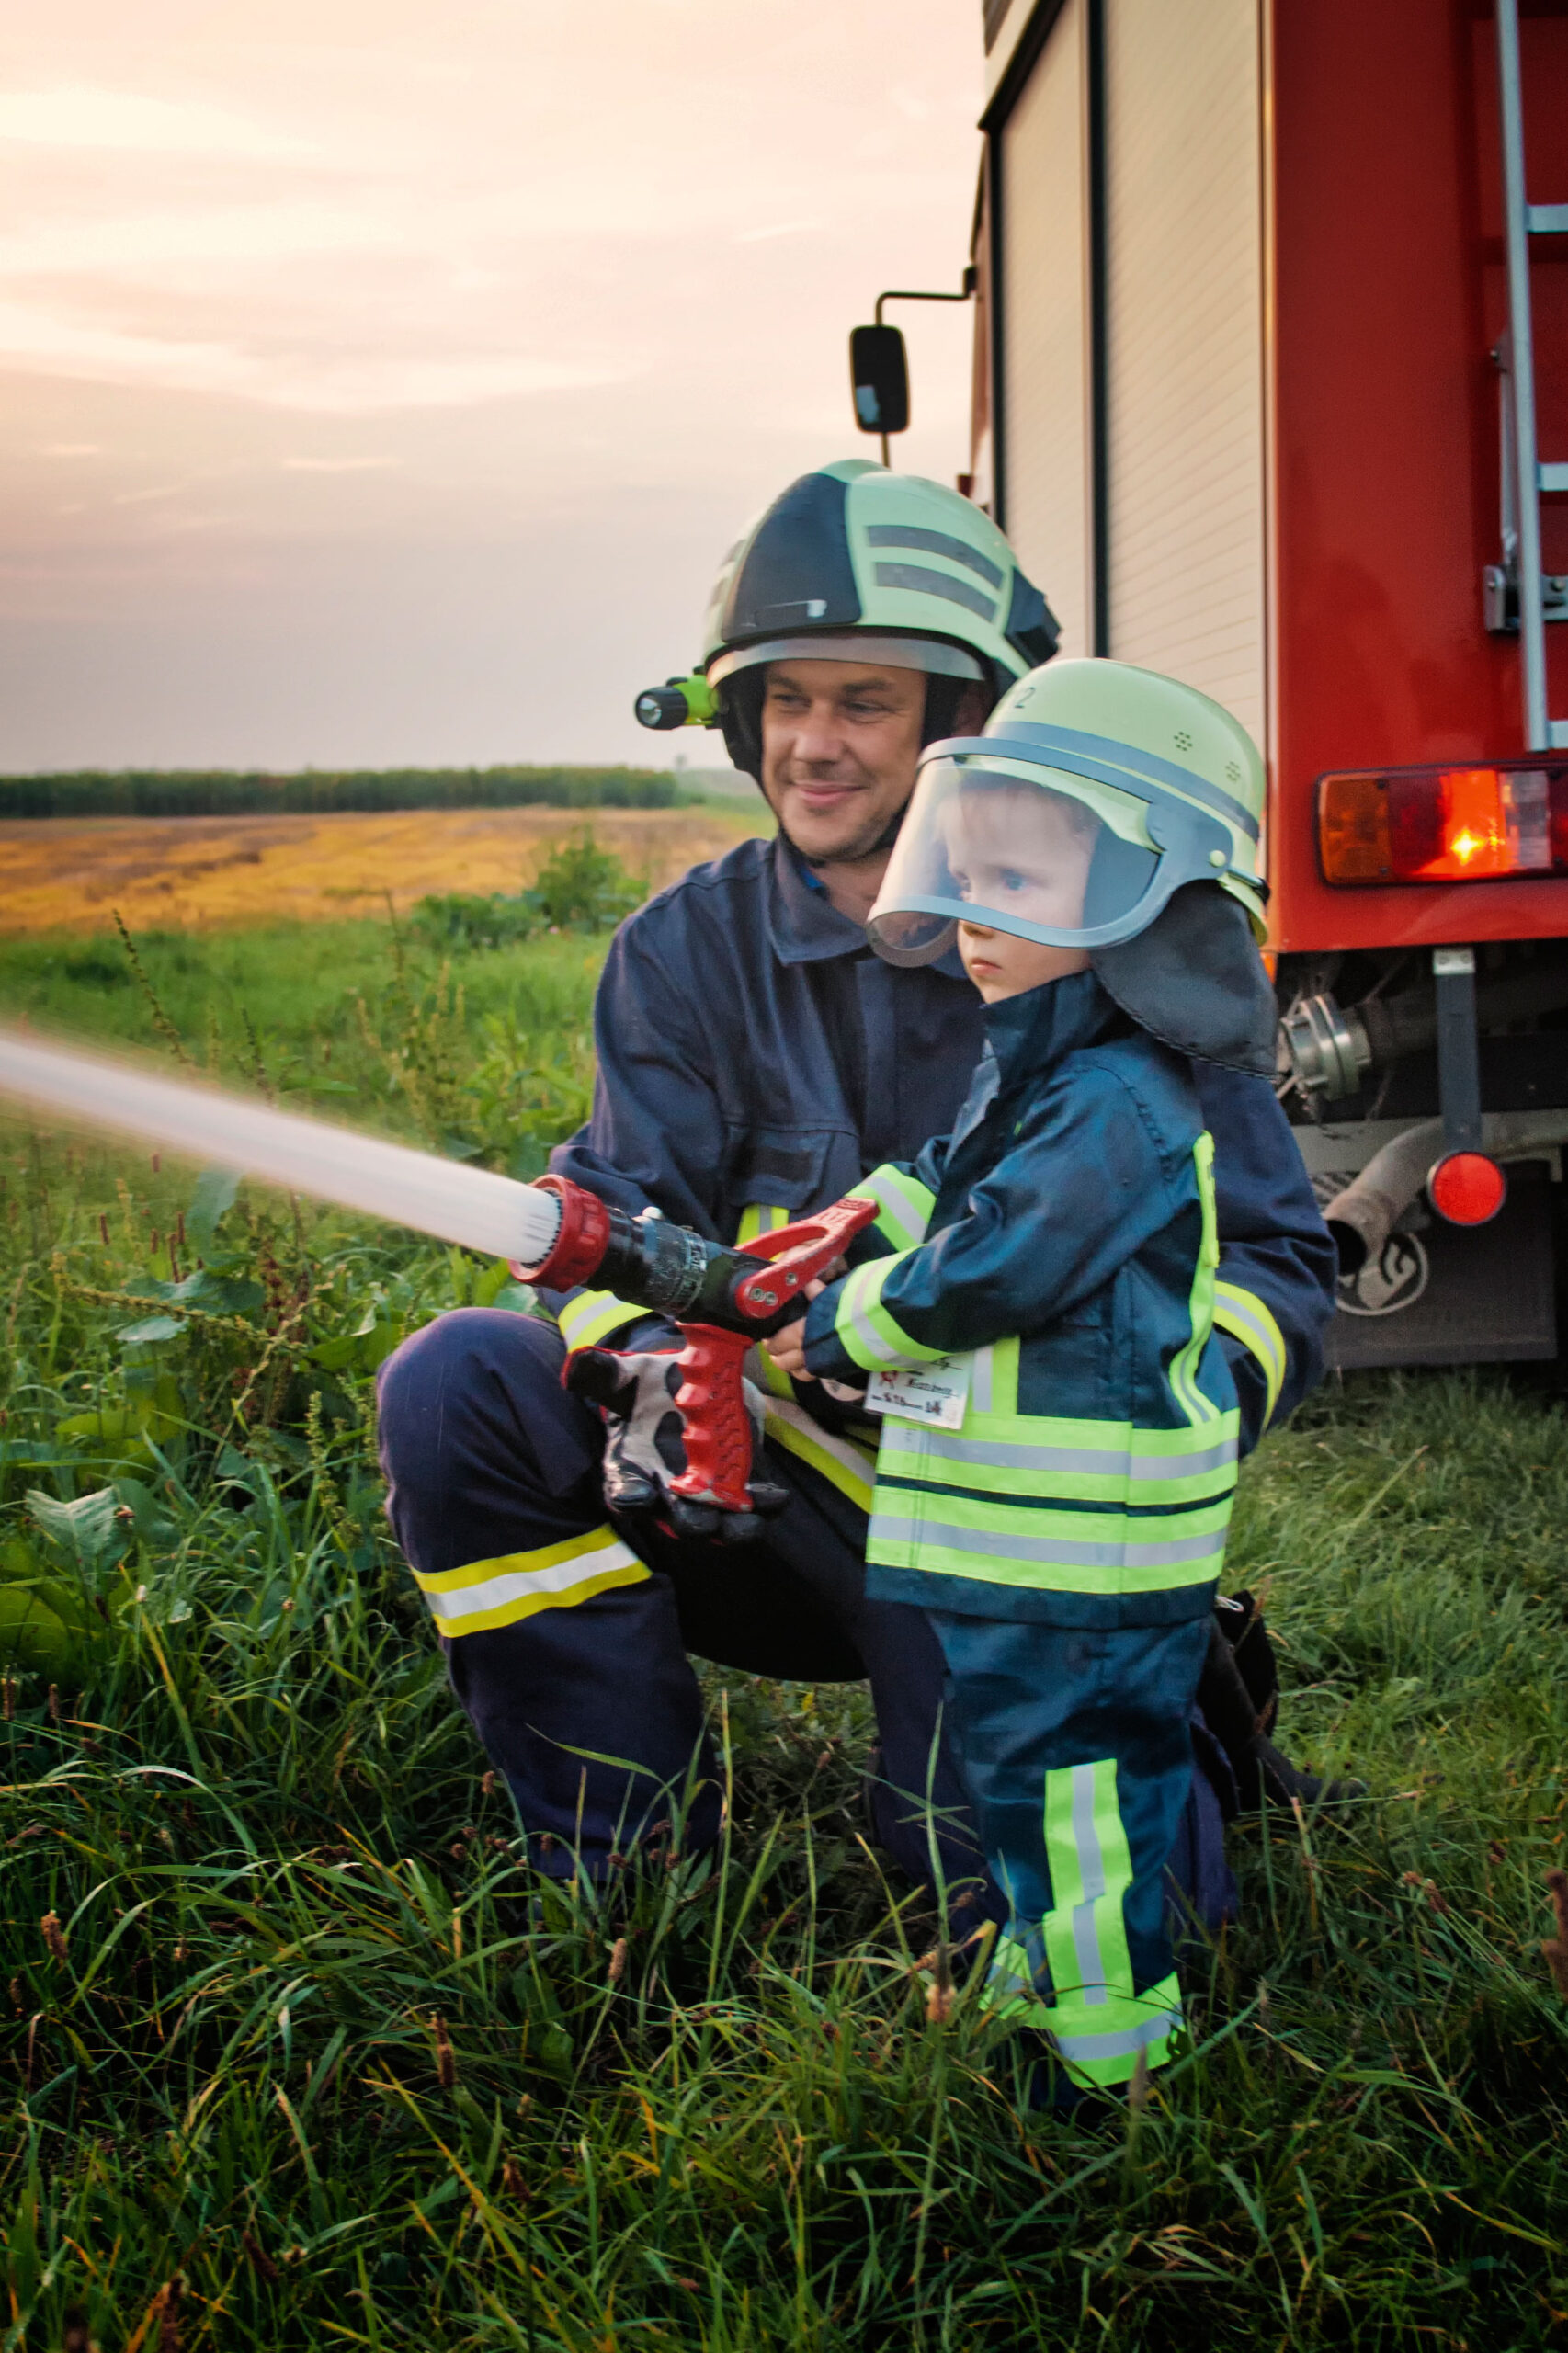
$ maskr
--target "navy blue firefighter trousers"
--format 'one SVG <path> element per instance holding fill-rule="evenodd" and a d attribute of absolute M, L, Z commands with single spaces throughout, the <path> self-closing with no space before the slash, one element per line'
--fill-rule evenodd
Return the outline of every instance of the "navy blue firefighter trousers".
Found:
<path fill-rule="evenodd" d="M 564 1345 L 552 1324 L 501 1310 L 464 1309 L 446 1313 L 406 1341 L 381 1370 L 380 1444 L 392 1525 L 436 1619 L 452 1687 L 491 1761 L 509 1783 L 535 1865 L 551 1875 L 606 1875 L 612 1859 L 679 1817 L 684 1852 L 711 1845 L 721 1827 L 721 1779 L 690 1656 L 778 1679 L 869 1682 L 881 1758 L 869 1792 L 876 1836 L 913 1881 L 931 1881 L 933 1839 L 949 1899 L 1004 1922 L 1010 1908 L 988 1873 L 966 1781 L 945 1726 L 951 1689 L 942 1643 L 925 1610 L 867 1599 L 864 1570 L 865 1511 L 796 1455 L 768 1442 L 765 1475 L 790 1489 L 790 1505 L 753 1546 L 683 1542 L 607 1518 L 600 1480 L 603 1427 L 597 1412 L 561 1388 Z M 1168 1868 L 1175 1904 L 1210 1927 L 1234 1911 L 1218 1801 L 1204 1771 L 1198 1772 L 1174 1837 Z M 1199 1762 L 1213 1761 L 1199 1727 Z"/>

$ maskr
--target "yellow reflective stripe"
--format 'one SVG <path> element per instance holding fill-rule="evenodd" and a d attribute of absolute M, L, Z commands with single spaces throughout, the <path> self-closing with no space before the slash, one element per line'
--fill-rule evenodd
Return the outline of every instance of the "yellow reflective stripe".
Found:
<path fill-rule="evenodd" d="M 996 1341 L 973 1352 L 969 1405 L 964 1427 L 1004 1438 L 1014 1438 L 1025 1443 L 1038 1427 L 1038 1416 L 1018 1417 L 1017 1409 L 1020 1353 L 1020 1339 L 1016 1336 Z M 1099 1427 L 1094 1423 L 1062 1424 L 1063 1429 L 1092 1431 Z M 1062 1443 L 1075 1442 L 1069 1437 Z"/>
<path fill-rule="evenodd" d="M 1174 1972 L 1158 1985 L 1117 2006 L 1117 2021 L 1086 2030 L 1068 2027 L 1058 2011 L 1050 2029 L 1058 2052 L 1074 2077 L 1107 2088 L 1129 2083 L 1136 2073 L 1140 2055 L 1151 2071 L 1177 2055 L 1186 2039 L 1178 1982 Z"/>
<path fill-rule="evenodd" d="M 1222 1410 L 1201 1391 L 1196 1375 L 1211 1330 L 1214 1315 L 1215 1274 L 1219 1262 L 1216 1200 L 1212 1176 L 1213 1141 L 1206 1131 L 1195 1141 L 1193 1164 L 1202 1218 L 1200 1245 L 1189 1300 L 1190 1337 L 1172 1359 L 1168 1373 L 1169 1384 L 1178 1404 L 1192 1424 L 1217 1420 Z"/>
<path fill-rule="evenodd" d="M 1053 1906 L 1043 1924 L 1044 1949 L 1057 2007 L 1107 2008 L 1114 1998 L 1132 1995 L 1131 1969 L 1123 1918 L 1123 1901 L 1132 1883 L 1131 1855 L 1117 1801 L 1115 1759 L 1102 1759 L 1049 1771 L 1045 1775 L 1044 1833 Z"/>
<path fill-rule="evenodd" d="M 765 1427 L 767 1438 L 806 1463 L 861 1510 L 870 1513 L 873 1496 L 873 1464 L 869 1455 L 849 1440 L 824 1431 L 797 1404 L 769 1399 L 765 1405 Z"/>
<path fill-rule="evenodd" d="M 569 1349 L 574 1350 L 597 1345 L 623 1326 L 642 1317 L 647 1311 L 621 1301 L 608 1290 L 581 1291 L 561 1309 L 557 1323 Z"/>
<path fill-rule="evenodd" d="M 1269 1309 L 1258 1296 L 1233 1283 L 1221 1281 L 1216 1284 L 1214 1323 L 1241 1341 L 1256 1359 L 1265 1376 L 1267 1394 L 1265 1427 L 1272 1420 L 1283 1386 L 1288 1365 L 1288 1354 L 1282 1334 Z"/>
<path fill-rule="evenodd" d="M 743 1245 L 765 1233 L 779 1231 L 790 1222 L 791 1212 L 775 1205 L 756 1202 L 746 1204 L 743 1210 L 736 1235 L 736 1245 Z"/>
<path fill-rule="evenodd" d="M 892 1273 L 913 1252 L 905 1251 L 871 1262 L 852 1271 L 841 1283 L 835 1328 L 840 1343 L 855 1363 L 869 1371 L 893 1366 L 933 1362 L 945 1352 L 914 1341 L 881 1303 L 881 1291 Z"/>
<path fill-rule="evenodd" d="M 1026 1946 L 1005 1935 L 998 1937 L 979 1998 L 982 2008 L 1018 2025 L 1049 2031 L 1051 2022 L 1051 2007 L 1035 1991 L 1033 1968 Z"/>
<path fill-rule="evenodd" d="M 1108 1757 L 1046 1772 L 1044 1833 L 1053 1907 L 1042 1925 L 1042 1942 L 1051 1986 L 1050 2029 L 1061 2056 L 1074 2071 L 1101 2085 L 1128 2081 L 1141 2053 L 1151 2066 L 1168 2055 L 1169 2038 L 1181 2022 L 1176 1978 L 1143 1995 L 1135 1994 L 1123 1909 L 1134 1875 L 1118 1797 L 1116 1761 Z"/>
<path fill-rule="evenodd" d="M 934 1497 L 880 1485 L 867 1542 L 867 1563 L 1025 1589 L 1119 1597 L 1168 1591 L 1215 1581 L 1223 1566 L 1231 1496 L 1197 1511 L 1135 1519 L 1114 1514 L 1013 1511 L 951 1495 Z"/>
<path fill-rule="evenodd" d="M 920 1181 L 895 1165 L 884 1164 L 852 1188 L 852 1197 L 870 1198 L 879 1204 L 875 1228 L 901 1251 L 923 1242 L 936 1204 L 936 1195 Z"/>
<path fill-rule="evenodd" d="M 446 1572 L 415 1574 L 442 1634 L 454 1637 L 509 1625 L 546 1608 L 572 1607 L 608 1588 L 643 1580 L 650 1573 L 641 1560 L 607 1523 L 583 1535 L 551 1545 L 466 1564 Z"/>
<path fill-rule="evenodd" d="M 1024 1424 L 1028 1438 L 994 1437 L 980 1416 L 971 1416 L 961 1433 L 888 1420 L 881 1439 L 881 1467 L 891 1474 L 929 1487 L 953 1487 L 1009 1495 L 1049 1492 L 1068 1500 L 1188 1506 L 1229 1491 L 1235 1482 L 1239 1415 L 1233 1412 L 1215 1424 L 1151 1434 L 1124 1422 L 1083 1427 L 1043 1416 Z"/>
<path fill-rule="evenodd" d="M 1049 2035 L 1073 2078 L 1108 2087 L 1131 2081 L 1141 2052 L 1151 2070 L 1171 2058 L 1184 2030 L 1178 1983 L 1174 1973 L 1143 1994 L 1116 2002 L 1114 2018 L 1104 2010 L 1096 2011 L 1096 2026 L 1085 2029 L 1067 2005 L 1053 2000 L 1044 1971 L 1040 1973 L 1046 1991 L 1038 1991 L 1028 1948 L 1014 1938 L 1001 1937 L 978 1998 L 983 2010 L 1017 2028 L 1030 2028 Z"/>

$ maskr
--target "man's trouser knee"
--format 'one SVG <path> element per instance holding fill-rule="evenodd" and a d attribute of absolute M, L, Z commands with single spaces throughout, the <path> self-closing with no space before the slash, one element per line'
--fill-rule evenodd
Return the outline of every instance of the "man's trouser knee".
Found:
<path fill-rule="evenodd" d="M 1181 2030 L 1181 2009 L 1168 1917 L 1167 1870 L 1194 1780 L 1190 1710 L 1208 1640 L 1208 1618 L 1170 1627 L 1091 1632 L 931 1612 L 949 1665 L 948 1718 L 992 1873 L 1006 1895 L 1009 1917 L 992 1961 L 983 2000 L 1020 2024 L 1043 2029 L 1078 2082 L 1112 2086 L 1169 2057 Z"/>
<path fill-rule="evenodd" d="M 984 1870 L 950 1756 L 938 1734 L 943 1664 L 923 1611 L 865 1600 L 863 1549 L 869 1472 L 857 1495 L 853 1471 L 827 1457 L 840 1486 L 800 1454 L 769 1445 L 769 1472 L 791 1487 L 790 1507 L 755 1546 L 680 1545 L 641 1524 L 630 1531 L 606 1518 L 600 1483 L 602 1426 L 597 1414 L 560 1387 L 563 1343 L 549 1324 L 496 1311 L 463 1310 L 440 1318 L 407 1342 L 384 1366 L 380 1386 L 381 1439 L 392 1524 L 437 1621 L 455 1692 L 514 1795 L 536 1859 L 549 1871 L 601 1870 L 662 1820 L 680 1821 L 687 1848 L 710 1843 L 720 1824 L 721 1782 L 688 1653 L 769 1677 L 812 1681 L 869 1678 L 879 1722 L 882 1772 L 871 1793 L 878 1835 L 910 1877 L 929 1876 L 933 1839 L 943 1876 L 978 1895 Z"/>

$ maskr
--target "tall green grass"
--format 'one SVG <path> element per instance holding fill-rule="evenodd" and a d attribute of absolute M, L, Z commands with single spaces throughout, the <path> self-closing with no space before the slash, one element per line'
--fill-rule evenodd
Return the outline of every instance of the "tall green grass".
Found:
<path fill-rule="evenodd" d="M 175 2347 L 749 2348 L 1554 2346 L 1568 2327 L 1568 2035 L 1542 1945 L 1568 1824 L 1568 1444 L 1551 1390 L 1494 1375 L 1364 1378 L 1318 1398 L 1246 1469 L 1230 1574 L 1266 1590 L 1286 1652 L 1288 1737 L 1324 1768 L 1355 1767 L 1372 1790 L 1342 1825 L 1281 1817 L 1233 1834 L 1244 1916 L 1187 1968 L 1195 2046 L 1133 2115 L 1069 2121 L 1028 2111 L 1019 2056 L 961 1987 L 944 2023 L 926 1986 L 938 1925 L 862 1844 L 858 1785 L 869 1728 L 860 1692 L 708 1678 L 731 1801 L 722 1850 L 631 1867 L 608 1893 L 528 1881 L 508 1807 L 448 1695 L 426 1622 L 381 1521 L 368 1401 L 374 1362 L 402 1332 L 457 1300 L 509 1293 L 504 1270 L 304 1206 L 241 1195 L 10 1121 L 0 1127 L 0 1581 L 12 1661 L 0 1714 L 0 2009 L 8 2029 L 0 2207 L 8 2268 L 0 2347 L 173 2353 Z M 142 973 L 193 1063 L 505 1165 L 573 1124 L 588 1081 L 589 949 L 564 938 L 440 963 L 383 926 L 142 942 Z M 0 952 L 0 1005 L 119 1036 L 153 1037 L 143 983 L 71 967 L 79 943 Z"/>

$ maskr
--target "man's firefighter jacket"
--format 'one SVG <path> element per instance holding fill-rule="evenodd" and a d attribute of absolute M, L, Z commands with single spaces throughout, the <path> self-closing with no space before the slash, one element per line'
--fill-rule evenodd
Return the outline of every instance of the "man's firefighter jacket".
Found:
<path fill-rule="evenodd" d="M 1188 1062 L 1133 1026 L 1087 970 L 987 1008 L 987 1043 L 954 1130 L 908 1163 L 877 1169 L 858 1189 L 879 1199 L 874 1252 L 813 1302 L 807 1319 L 807 1368 L 841 1382 L 945 1358 L 968 1387 L 959 1427 L 888 1416 L 882 1428 L 867 1557 L 873 1597 L 988 1617 L 1104 1629 L 1167 1623 L 1208 1612 L 1221 1563 L 1236 1472 L 1239 1419 L 1233 1379 L 1213 1328 L 1218 1249 L 1211 1152 Z"/>
<path fill-rule="evenodd" d="M 751 840 L 665 889 L 619 929 L 594 1007 L 598 1073 L 590 1120 L 551 1155 L 551 1167 L 636 1214 L 649 1205 L 717 1240 L 744 1239 L 844 1196 L 881 1163 L 914 1161 L 929 1140 L 952 1129 L 984 1042 L 981 1001 L 956 958 L 908 971 L 877 958 L 859 926 L 840 914 L 787 843 Z M 1289 1414 L 1321 1377 L 1323 1330 L 1334 1305 L 1335 1256 L 1294 1141 L 1268 1082 L 1205 1063 L 1192 1065 L 1204 1125 L 1212 1135 L 1220 1257 L 1213 1314 L 1235 1382 L 1244 1454 L 1270 1421 Z M 819 1383 L 805 1383 L 769 1415 L 772 1436 L 869 1504 L 868 1459 L 830 1434 L 838 1426 Z M 605 1292 L 580 1291 L 555 1305 L 569 1346 L 611 1343 L 640 1313 Z"/>

